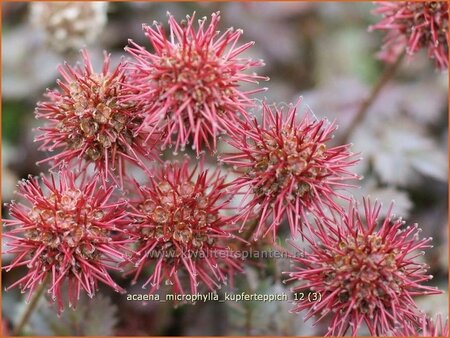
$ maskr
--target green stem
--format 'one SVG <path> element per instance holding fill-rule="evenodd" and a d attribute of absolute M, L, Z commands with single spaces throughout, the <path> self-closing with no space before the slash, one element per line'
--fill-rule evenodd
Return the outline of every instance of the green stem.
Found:
<path fill-rule="evenodd" d="M 390 80 L 394 76 L 402 61 L 405 54 L 403 51 L 397 58 L 394 63 L 387 66 L 375 85 L 372 90 L 369 96 L 363 101 L 350 125 L 342 136 L 340 140 L 339 144 L 347 144 L 351 135 L 359 124 L 361 123 L 373 103 L 378 96 L 382 89 Z"/>
<path fill-rule="evenodd" d="M 20 336 L 24 328 L 36 307 L 45 289 L 49 276 L 47 273 L 47 275 L 42 282 L 38 287 L 35 292 L 30 302 L 26 307 L 19 320 L 12 332 L 12 336 Z"/>

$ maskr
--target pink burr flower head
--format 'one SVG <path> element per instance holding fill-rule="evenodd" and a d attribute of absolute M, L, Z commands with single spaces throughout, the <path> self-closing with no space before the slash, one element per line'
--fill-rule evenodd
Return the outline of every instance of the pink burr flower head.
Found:
<path fill-rule="evenodd" d="M 337 192 L 336 188 L 347 186 L 343 181 L 358 177 L 347 170 L 358 161 L 349 150 L 349 145 L 333 147 L 328 144 L 336 127 L 325 120 L 318 120 L 308 111 L 299 119 L 296 106 L 290 106 L 287 112 L 280 109 L 263 104 L 261 126 L 257 120 L 242 122 L 230 136 L 229 144 L 238 151 L 221 157 L 221 161 L 232 166 L 240 175 L 234 182 L 233 187 L 244 194 L 243 209 L 239 217 L 245 221 L 255 213 L 259 218 L 259 223 L 253 236 L 254 240 L 271 232 L 274 239 L 281 222 L 287 218 L 292 237 L 296 237 L 298 232 L 302 232 L 302 221 L 308 225 L 307 211 L 322 216 L 324 206 L 336 209 L 340 208 L 333 198 L 346 198 Z"/>
<path fill-rule="evenodd" d="M 146 120 L 149 125 L 157 124 L 164 136 L 163 146 L 175 144 L 175 150 L 182 148 L 190 141 L 199 154 L 204 143 L 211 150 L 216 150 L 216 136 L 225 129 L 224 121 L 236 121 L 240 114 L 247 114 L 246 109 L 254 104 L 249 95 L 266 90 L 262 88 L 245 91 L 239 87 L 245 83 L 256 83 L 268 79 L 246 71 L 263 65 L 263 61 L 240 57 L 242 53 L 252 46 L 253 42 L 238 44 L 243 31 L 230 28 L 220 35 L 217 29 L 220 19 L 219 13 L 213 13 L 209 25 L 206 16 L 198 21 L 198 28 L 195 27 L 195 14 L 178 23 L 171 14 L 168 20 L 170 33 L 168 38 L 161 25 L 155 22 L 153 28 L 144 24 L 143 29 L 152 47 L 152 51 L 148 51 L 143 47 L 130 40 L 130 45 L 125 49 L 136 59 L 130 66 L 133 76 L 131 87 L 134 91 L 130 98 L 144 101 L 147 105 L 147 113 Z"/>
<path fill-rule="evenodd" d="M 38 129 L 42 132 L 37 136 L 36 141 L 42 142 L 40 149 L 45 151 L 62 150 L 58 153 L 40 162 L 50 161 L 56 165 L 65 164 L 77 164 L 84 168 L 93 163 L 96 171 L 100 172 L 104 182 L 109 177 L 115 179 L 119 176 L 121 187 L 123 183 L 125 159 L 137 165 L 142 165 L 138 155 L 149 157 L 149 151 L 144 149 L 144 136 L 142 131 L 137 132 L 142 122 L 140 110 L 132 101 L 124 102 L 117 99 L 129 91 L 124 85 L 127 79 L 123 60 L 113 71 L 109 71 L 110 56 L 105 54 L 102 71 L 98 73 L 94 72 L 88 53 L 84 50 L 82 52 L 84 67 L 73 68 L 67 64 L 58 68 L 62 76 L 62 81 L 58 81 L 59 90 L 49 90 L 46 95 L 48 100 L 37 104 L 36 117 L 45 121 L 45 126 Z"/>
<path fill-rule="evenodd" d="M 305 293 L 313 291 L 321 295 L 319 302 L 298 301 L 292 311 L 296 312 L 308 310 L 305 320 L 316 315 L 316 324 L 326 318 L 330 319 L 327 335 L 342 336 L 350 329 L 355 336 L 362 323 L 366 325 L 372 335 L 384 335 L 403 323 L 419 321 L 421 315 L 413 299 L 414 296 L 441 293 L 435 288 L 423 284 L 433 277 L 426 274 L 428 267 L 416 259 L 424 253 L 419 251 L 430 247 L 431 238 L 419 239 L 417 224 L 405 228 L 403 219 L 391 217 L 392 204 L 383 220 L 378 218 L 381 207 L 377 202 L 373 205 L 368 201 L 364 201 L 364 214 L 360 214 L 356 206 L 351 203 L 347 215 L 337 214 L 334 220 L 318 219 L 319 226 L 315 229 L 316 238 L 310 240 L 310 249 L 301 257 L 293 257 L 294 270 L 290 272 L 288 281 L 300 281 L 299 285 L 294 287 L 292 291 Z"/>
<path fill-rule="evenodd" d="M 383 15 L 383 20 L 369 28 L 371 30 L 387 30 L 388 32 L 385 38 L 385 43 L 379 57 L 387 61 L 391 61 L 406 48 L 407 53 L 411 55 L 422 49 L 426 49 L 429 57 L 434 59 L 437 67 L 444 70 L 448 68 L 448 1 L 393 1 L 391 2 L 377 2 L 377 7 L 373 13 Z"/>
<path fill-rule="evenodd" d="M 183 285 L 189 280 L 191 294 L 197 293 L 197 285 L 204 285 L 212 291 L 228 280 L 232 283 L 233 272 L 241 270 L 239 261 L 229 245 L 238 239 L 233 235 L 234 227 L 232 218 L 224 215 L 229 203 L 229 196 L 223 176 L 217 171 L 211 174 L 200 165 L 200 169 L 189 170 L 189 161 L 185 160 L 182 164 L 167 164 L 158 171 L 148 184 L 139 188 L 139 198 L 131 203 L 130 215 L 134 220 L 135 235 L 139 238 L 135 280 L 149 263 L 154 265 L 153 273 L 143 286 L 151 285 L 149 293 L 155 292 L 163 282 L 172 285 L 175 293 L 185 293 Z"/>
<path fill-rule="evenodd" d="M 26 266 L 28 270 L 26 275 L 8 287 L 8 289 L 18 285 L 24 292 L 29 291 L 28 300 L 39 284 L 48 279 L 49 283 L 48 292 L 57 304 L 59 313 L 64 308 L 63 295 L 64 286 L 66 282 L 69 306 L 75 307 L 83 289 L 91 298 L 95 293 L 99 281 L 118 291 L 123 291 L 109 275 L 108 270 L 117 269 L 116 264 L 125 260 L 124 244 L 127 240 L 122 238 L 120 228 L 126 216 L 124 202 L 114 202 L 111 198 L 113 188 L 105 189 L 98 186 L 98 176 L 86 182 L 81 181 L 72 173 L 65 170 L 47 177 L 42 177 L 42 186 L 37 178 L 21 181 L 18 187 L 18 193 L 23 199 L 25 204 L 12 202 L 9 206 L 10 219 L 4 219 L 2 224 L 13 229 L 2 234 L 8 240 L 6 245 L 10 248 L 5 252 L 16 255 L 11 264 L 3 267 L 7 271 L 20 266 Z"/>

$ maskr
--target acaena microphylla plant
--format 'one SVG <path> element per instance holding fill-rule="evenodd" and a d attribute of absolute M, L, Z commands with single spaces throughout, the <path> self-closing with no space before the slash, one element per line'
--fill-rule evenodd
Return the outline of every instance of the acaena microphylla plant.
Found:
<path fill-rule="evenodd" d="M 246 91 L 239 88 L 246 83 L 257 83 L 268 78 L 246 72 L 264 65 L 262 61 L 241 57 L 241 54 L 252 46 L 253 42 L 238 44 L 243 31 L 230 28 L 220 35 L 218 28 L 220 13 L 213 13 L 208 25 L 206 16 L 198 21 L 198 28 L 195 24 L 195 14 L 178 23 L 172 15 L 168 14 L 168 21 L 170 32 L 168 37 L 161 24 L 155 22 L 153 28 L 143 24 L 143 29 L 153 49 L 149 51 L 130 40 L 129 46 L 125 48 L 136 60 L 130 63 L 133 81 L 129 85 L 135 91 L 125 99 L 139 100 L 146 103 L 146 120 L 152 126 L 156 121 L 163 135 L 163 147 L 175 144 L 175 150 L 182 149 L 190 142 L 199 155 L 204 143 L 209 150 L 215 151 L 218 134 L 225 129 L 224 121 L 236 121 L 240 114 L 247 115 L 247 109 L 254 104 L 249 95 L 266 90 L 261 88 Z"/>
<path fill-rule="evenodd" d="M 46 151 L 60 151 L 38 163 L 50 161 L 55 165 L 66 164 L 79 167 L 83 170 L 92 163 L 96 172 L 100 173 L 104 183 L 111 177 L 122 186 L 126 161 L 130 162 L 143 167 L 141 158 L 151 158 L 150 145 L 145 143 L 148 139 L 148 135 L 140 128 L 143 120 L 143 114 L 141 108 L 133 101 L 123 102 L 118 99 L 130 91 L 125 84 L 128 80 L 126 70 L 125 61 L 120 62 L 114 70 L 110 71 L 110 56 L 105 53 L 102 70 L 98 73 L 94 71 L 89 55 L 83 49 L 82 54 L 84 65 L 74 68 L 66 64 L 58 68 L 62 76 L 62 80 L 58 80 L 59 89 L 50 90 L 46 93 L 47 101 L 39 102 L 36 109 L 36 118 L 45 121 L 45 125 L 39 129 L 40 133 L 36 138 L 36 142 L 42 142 L 40 149 Z"/>
<path fill-rule="evenodd" d="M 48 290 L 53 300 L 57 302 L 58 312 L 62 311 L 64 306 L 63 295 L 63 284 L 67 284 L 69 307 L 75 307 L 82 291 L 93 297 L 100 281 L 118 292 L 124 291 L 109 275 L 109 270 L 119 270 L 117 265 L 127 259 L 126 244 L 130 241 L 122 229 L 126 222 L 126 201 L 115 201 L 112 196 L 114 190 L 112 187 L 105 189 L 100 183 L 98 175 L 92 178 L 82 177 L 66 170 L 41 178 L 32 178 L 19 182 L 18 193 L 23 202 L 12 202 L 9 206 L 10 219 L 3 219 L 3 224 L 13 229 L 3 233 L 3 237 L 7 239 L 8 253 L 14 254 L 15 258 L 9 265 L 2 267 L 7 271 L 25 265 L 29 271 L 6 289 L 18 286 L 24 292 L 29 291 L 28 300 L 37 287 L 48 278 L 49 286 Z"/>
<path fill-rule="evenodd" d="M 44 32 L 45 40 L 49 46 L 59 52 L 77 51 L 85 45 L 89 45 L 95 42 L 103 30 L 107 22 L 108 2 L 92 2 L 37 2 L 30 4 L 30 20 L 34 27 Z"/>
<path fill-rule="evenodd" d="M 391 213 L 393 205 L 391 204 L 384 219 L 377 219 L 381 209 L 379 202 L 372 203 L 365 199 L 363 215 L 358 211 L 358 207 L 352 203 L 346 215 L 337 214 L 334 219 L 317 219 L 318 225 L 313 231 L 316 237 L 309 239 L 310 247 L 302 257 L 293 257 L 292 261 L 294 265 L 287 281 L 300 282 L 291 291 L 296 292 L 306 292 L 313 291 L 321 294 L 321 302 L 298 301 L 293 309 L 294 313 L 307 309 L 306 320 L 316 316 L 316 323 L 329 319 L 328 335 L 343 335 L 350 329 L 355 336 L 364 322 L 371 335 L 384 335 L 403 323 L 418 323 L 421 315 L 413 299 L 414 296 L 436 294 L 441 292 L 436 288 L 425 285 L 433 277 L 425 273 L 428 267 L 417 258 L 425 253 L 421 250 L 431 247 L 431 238 L 419 239 L 420 228 L 416 225 L 404 227 L 405 222 L 400 218 L 394 218 Z"/>
<path fill-rule="evenodd" d="M 148 265 L 154 264 L 153 272 L 143 286 L 151 285 L 149 293 L 155 292 L 162 283 L 171 284 L 175 293 L 185 293 L 184 284 L 190 284 L 190 292 L 194 294 L 197 290 L 197 285 L 202 284 L 211 290 L 217 289 L 220 285 L 232 280 L 234 272 L 241 271 L 240 261 L 231 248 L 231 244 L 240 239 L 235 236 L 234 216 L 228 216 L 230 196 L 224 176 L 221 176 L 219 170 L 210 173 L 202 168 L 202 161 L 197 168 L 189 169 L 190 162 L 186 160 L 181 163 L 167 163 L 156 172 L 154 177 L 150 177 L 147 185 L 135 185 L 140 197 L 130 202 L 130 217 L 134 220 L 131 225 L 133 234 L 137 236 L 135 282 Z"/>
<path fill-rule="evenodd" d="M 336 126 L 324 119 L 318 120 L 308 110 L 300 117 L 296 110 L 300 103 L 300 99 L 296 106 L 290 106 L 287 112 L 275 106 L 271 107 L 264 102 L 262 108 L 262 124 L 256 119 L 244 121 L 237 125 L 227 141 L 237 151 L 223 155 L 220 160 L 224 163 L 232 166 L 241 175 L 232 183 L 232 189 L 244 195 L 239 219 L 243 219 L 243 225 L 249 217 L 258 216 L 258 224 L 252 238 L 257 239 L 271 232 L 274 239 L 282 221 L 287 219 L 292 237 L 296 237 L 299 232 L 303 234 L 303 222 L 309 226 L 307 213 L 311 212 L 319 216 L 324 215 L 324 208 L 340 209 L 336 198 L 349 199 L 336 190 L 349 185 L 344 181 L 357 179 L 357 175 L 348 170 L 359 160 L 349 150 L 350 145 L 330 146 L 329 143 Z"/>
<path fill-rule="evenodd" d="M 437 67 L 443 70 L 448 68 L 448 11 L 449 9 L 447 1 L 394 1 L 390 2 L 376 2 L 377 6 L 373 13 L 383 15 L 382 20 L 368 29 L 373 30 L 388 30 L 380 57 L 389 61 L 395 58 L 395 55 L 406 49 L 406 52 L 411 55 L 422 49 L 426 49 L 430 58 L 434 59 Z"/>

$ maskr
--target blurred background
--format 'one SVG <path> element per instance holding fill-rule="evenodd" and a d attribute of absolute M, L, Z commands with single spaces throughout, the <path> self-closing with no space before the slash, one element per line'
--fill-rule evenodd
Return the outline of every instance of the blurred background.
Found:
<path fill-rule="evenodd" d="M 150 24 L 155 20 L 165 24 L 168 10 L 179 20 L 195 11 L 199 17 L 220 10 L 222 14 L 221 31 L 231 26 L 244 29 L 242 43 L 254 40 L 256 45 L 248 51 L 247 56 L 265 59 L 266 66 L 257 73 L 269 76 L 268 91 L 258 97 L 269 102 L 294 103 L 301 96 L 316 116 L 336 120 L 339 128 L 336 132 L 337 139 L 345 133 L 357 111 L 386 66 L 374 57 L 381 45 L 383 32 L 367 32 L 367 27 L 380 19 L 371 14 L 372 3 L 310 3 L 306 2 L 186 3 L 72 3 L 74 10 L 64 6 L 43 6 L 39 4 L 2 2 L 2 201 L 10 202 L 17 180 L 46 171 L 46 166 L 36 167 L 35 162 L 43 157 L 33 142 L 35 128 L 38 124 L 34 117 L 34 108 L 47 87 L 53 87 L 58 76 L 56 67 L 65 60 L 73 64 L 79 59 L 78 50 L 86 45 L 97 66 L 101 63 L 103 49 L 111 52 L 116 65 L 129 38 L 148 47 L 141 29 L 142 23 Z M 424 297 L 417 300 L 423 310 L 432 315 L 437 313 L 448 314 L 448 221 L 447 204 L 448 73 L 437 72 L 424 52 L 405 60 L 393 79 L 384 88 L 362 121 L 349 136 L 354 151 L 360 152 L 363 159 L 356 170 L 365 177 L 361 182 L 362 188 L 351 191 L 356 197 L 367 195 L 382 201 L 385 206 L 395 199 L 395 213 L 404 217 L 408 223 L 419 223 L 424 237 L 432 236 L 434 247 L 423 257 L 435 278 L 430 282 L 446 292 L 442 295 Z M 57 318 L 53 308 L 43 298 L 25 333 L 32 335 L 322 335 L 327 326 L 313 327 L 303 321 L 303 314 L 289 314 L 289 302 L 203 303 L 174 307 L 170 304 L 131 302 L 124 296 L 105 289 L 91 301 L 83 300 L 76 311 L 66 309 L 61 318 Z M 246 268 L 246 273 L 237 278 L 237 288 L 242 291 L 264 293 L 290 293 L 279 274 L 287 262 L 261 262 Z M 2 293 L 3 326 L 9 331 L 25 305 L 22 294 L 16 289 Z M 2 276 L 3 286 L 9 285 L 24 273 L 17 269 Z M 131 294 L 144 292 L 139 285 L 129 286 L 127 281 L 122 282 Z M 10 255 L 2 255 L 3 264 L 10 261 Z M 61 20 L 49 20 L 56 15 Z"/>

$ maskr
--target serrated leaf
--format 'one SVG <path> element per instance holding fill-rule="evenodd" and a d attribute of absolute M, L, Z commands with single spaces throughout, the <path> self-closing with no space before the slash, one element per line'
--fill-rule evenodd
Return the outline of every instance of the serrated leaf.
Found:
<path fill-rule="evenodd" d="M 315 334 L 315 332 L 310 323 L 305 323 L 302 318 L 301 314 L 293 314 L 289 312 L 292 306 L 290 300 L 285 301 L 274 301 L 270 302 L 256 301 L 227 302 L 228 315 L 230 328 L 229 334 L 266 335 L 295 335 L 303 336 Z M 281 294 L 286 294 L 291 299 L 291 293 L 289 289 L 283 285 L 277 282 L 274 284 L 271 277 L 258 281 L 257 287 L 253 290 L 247 289 L 246 292 L 266 295 Z"/>
<path fill-rule="evenodd" d="M 359 188 L 352 189 L 348 192 L 360 203 L 363 197 L 369 197 L 373 200 L 377 200 L 385 206 L 389 205 L 393 200 L 394 202 L 393 213 L 404 217 L 408 217 L 413 204 L 406 192 L 394 187 L 382 187 L 378 186 L 376 180 L 373 178 L 369 178 L 362 181 Z M 386 216 L 387 207 L 380 210 L 380 217 Z M 360 212 L 364 212 L 364 206 L 361 202 L 358 207 Z M 347 207 L 346 201 L 342 201 L 342 206 Z"/>
<path fill-rule="evenodd" d="M 89 336 L 106 335 L 113 335 L 114 328 L 117 323 L 117 314 L 118 310 L 116 305 L 112 304 L 110 298 L 105 297 L 99 294 L 95 299 L 87 308 L 86 315 L 85 328 L 84 333 Z"/>
<path fill-rule="evenodd" d="M 424 126 L 416 123 L 407 118 L 399 118 L 381 121 L 373 116 L 369 116 L 367 120 L 357 129 L 354 135 L 354 140 L 355 150 L 360 151 L 366 162 L 372 162 L 376 172 L 384 183 L 393 184 L 400 186 L 405 186 L 414 181 L 418 177 L 417 173 L 437 179 L 445 181 L 447 178 L 447 162 L 443 147 L 441 147 L 429 136 L 425 132 Z"/>
<path fill-rule="evenodd" d="M 429 176 L 442 181 L 446 181 L 448 176 L 448 168 L 447 157 L 443 153 L 436 150 L 430 149 L 432 150 L 417 153 L 411 160 L 411 163 L 414 168 L 422 174 Z"/>
<path fill-rule="evenodd" d="M 82 335 L 87 336 L 97 336 L 99 335 L 106 336 L 114 334 L 114 328 L 117 323 L 117 306 L 113 304 L 108 297 L 98 294 L 92 300 L 83 294 L 76 309 L 66 308 L 59 318 L 56 314 L 53 303 L 51 303 L 45 298 L 41 299 L 37 308 L 31 317 L 28 327 L 28 331 L 35 335 L 41 335 L 78 336 Z"/>

